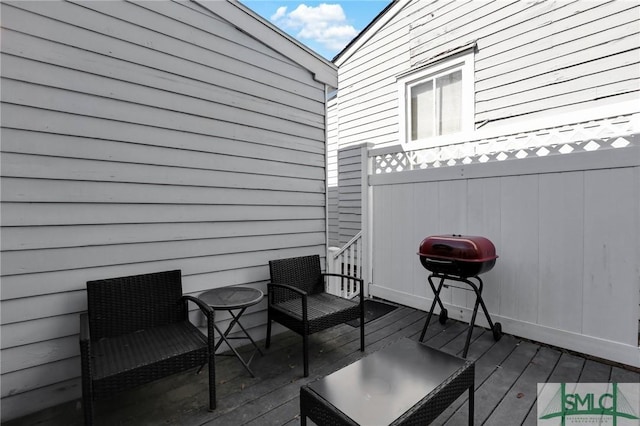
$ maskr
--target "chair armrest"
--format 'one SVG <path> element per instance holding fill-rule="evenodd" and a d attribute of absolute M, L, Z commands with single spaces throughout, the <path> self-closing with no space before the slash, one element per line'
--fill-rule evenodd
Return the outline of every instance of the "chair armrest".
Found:
<path fill-rule="evenodd" d="M 338 277 L 352 280 L 358 283 L 359 285 L 359 298 L 362 304 L 364 301 L 364 295 L 363 293 L 364 281 L 363 279 L 344 274 L 332 273 L 322 273 L 323 278 L 329 276 Z"/>
<path fill-rule="evenodd" d="M 198 298 L 192 296 L 184 295 L 180 298 L 186 305 L 190 301 L 196 304 L 206 318 L 207 320 L 207 338 L 211 356 L 215 355 L 215 334 L 214 330 L 215 312 L 210 306 Z"/>
<path fill-rule="evenodd" d="M 359 283 L 361 287 L 362 288 L 364 281 L 363 279 L 344 274 L 332 273 L 323 273 L 322 275 L 323 277 L 328 276 L 332 276 L 344 278 L 353 280 Z"/>
<path fill-rule="evenodd" d="M 268 288 L 272 287 L 276 287 L 285 289 L 290 290 L 298 294 L 303 297 L 307 297 L 307 292 L 298 288 L 289 285 L 283 284 L 272 283 L 268 283 L 267 286 Z"/>
<path fill-rule="evenodd" d="M 185 302 L 188 301 L 195 303 L 205 316 L 209 320 L 214 321 L 214 310 L 207 304 L 201 300 L 193 296 L 183 295 L 182 298 Z"/>
<path fill-rule="evenodd" d="M 88 313 L 80 314 L 80 329 L 79 336 L 80 356 L 81 372 L 83 391 L 83 395 L 86 388 L 90 393 L 93 388 L 92 380 L 94 372 L 93 373 L 94 368 L 92 365 L 92 359 L 93 357 L 91 347 L 90 329 Z"/>
<path fill-rule="evenodd" d="M 269 283 L 267 284 L 268 294 L 268 305 L 273 305 L 274 289 L 279 289 L 291 291 L 300 297 L 302 305 L 302 316 L 306 322 L 307 315 L 308 297 L 305 291 L 295 287 L 285 284 Z"/>
<path fill-rule="evenodd" d="M 89 377 L 91 369 L 90 365 L 91 353 L 91 348 L 90 329 L 89 322 L 88 313 L 80 314 L 80 327 L 79 340 L 80 350 L 82 369 L 85 373 L 84 374 Z"/>
<path fill-rule="evenodd" d="M 89 324 L 88 313 L 82 313 L 84 314 L 80 314 L 80 329 L 79 338 L 81 343 L 84 342 L 90 342 L 90 329 Z"/>

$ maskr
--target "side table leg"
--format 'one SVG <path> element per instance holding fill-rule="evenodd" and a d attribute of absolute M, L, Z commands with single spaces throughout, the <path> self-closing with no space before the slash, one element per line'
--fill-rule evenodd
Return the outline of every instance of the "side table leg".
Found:
<path fill-rule="evenodd" d="M 227 329 L 222 333 L 216 325 L 216 328 L 220 334 L 223 339 L 218 341 L 215 347 L 216 352 L 223 341 L 230 345 L 226 338 L 229 334 L 238 321 L 238 319 L 244 312 L 247 308 L 242 308 L 237 315 L 236 317 L 230 309 L 226 311 L 231 315 L 233 319 L 227 327 Z"/>
<path fill-rule="evenodd" d="M 242 364 L 252 377 L 255 377 L 255 375 L 248 365 L 244 360 L 240 354 L 231 344 L 227 338 L 226 334 L 221 332 L 221 331 L 214 323 L 214 327 L 219 334 L 221 339 L 216 346 L 216 350 L 220 345 L 223 340 L 235 355 L 236 357 Z M 228 328 L 227 334 L 229 330 Z"/>
<path fill-rule="evenodd" d="M 245 335 L 246 339 L 250 340 L 254 347 L 257 352 L 262 356 L 264 355 L 258 346 L 240 322 L 239 319 L 240 319 L 240 315 L 244 312 L 244 308 L 239 314 L 235 315 L 234 315 L 232 311 L 228 311 L 232 316 L 234 319 L 235 324 L 239 326 Z"/>

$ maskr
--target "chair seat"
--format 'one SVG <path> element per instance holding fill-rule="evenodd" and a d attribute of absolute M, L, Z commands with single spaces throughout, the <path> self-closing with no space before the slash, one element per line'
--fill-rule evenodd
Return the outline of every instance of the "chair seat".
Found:
<path fill-rule="evenodd" d="M 187 369 L 201 361 L 202 365 L 207 362 L 207 337 L 189 322 L 180 322 L 167 325 L 155 327 L 133 333 L 110 338 L 104 338 L 92 343 L 93 349 L 92 367 L 95 374 L 93 379 L 97 381 L 117 375 L 125 374 L 139 369 L 143 367 L 174 359 L 182 355 L 192 354 L 196 359 L 179 361 L 184 363 Z"/>
<path fill-rule="evenodd" d="M 265 345 L 269 349 L 270 341 L 272 320 L 303 336 L 303 368 L 305 377 L 309 376 L 308 347 L 309 335 L 352 320 L 361 319 L 360 326 L 360 349 L 364 352 L 364 312 L 363 279 L 343 274 L 322 274 L 320 264 L 320 256 L 316 254 L 307 256 L 273 260 L 269 261 L 269 265 L 271 282 L 268 286 L 268 305 L 267 334 Z M 326 275 L 338 277 L 343 280 L 347 280 L 358 286 L 358 300 L 350 300 L 325 292 Z M 306 299 L 306 317 L 303 313 L 303 305 Z"/>
<path fill-rule="evenodd" d="M 307 312 L 310 330 L 321 330 L 335 324 L 339 324 L 354 319 L 359 318 L 359 303 L 342 297 L 326 293 L 318 293 L 320 294 L 308 295 L 308 301 Z M 293 299 L 273 305 L 275 308 L 300 321 L 303 321 L 302 312 L 302 304 L 300 299 Z"/>

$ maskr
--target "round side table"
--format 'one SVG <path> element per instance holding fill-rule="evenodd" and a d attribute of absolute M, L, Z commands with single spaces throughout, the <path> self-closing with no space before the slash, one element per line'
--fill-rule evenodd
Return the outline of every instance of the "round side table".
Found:
<path fill-rule="evenodd" d="M 240 361 L 253 378 L 255 376 L 249 366 L 257 352 L 262 356 L 262 352 L 243 326 L 239 320 L 247 308 L 260 302 L 264 296 L 261 290 L 248 287 L 232 286 L 209 290 L 199 295 L 199 299 L 210 306 L 214 310 L 225 310 L 229 312 L 233 319 L 223 333 L 214 322 L 215 329 L 220 335 L 220 339 L 215 346 L 216 351 L 224 341 L 229 347 L 233 353 Z M 246 362 L 228 340 L 236 340 L 250 340 L 255 349 L 250 357 Z M 235 325 L 239 326 L 244 334 L 244 336 L 228 336 Z"/>

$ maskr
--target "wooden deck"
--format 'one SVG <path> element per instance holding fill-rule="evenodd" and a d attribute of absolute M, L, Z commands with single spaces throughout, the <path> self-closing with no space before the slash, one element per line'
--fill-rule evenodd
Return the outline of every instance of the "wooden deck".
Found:
<path fill-rule="evenodd" d="M 361 358 L 358 329 L 346 324 L 314 335 L 310 340 L 310 378 L 302 378 L 301 338 L 289 331 L 272 338 L 272 346 L 263 357 L 257 356 L 251 365 L 257 377 L 252 379 L 236 359 L 231 357 L 217 357 L 218 407 L 214 412 L 207 412 L 207 374 L 195 375 L 195 370 L 179 374 L 97 404 L 96 425 L 299 425 L 299 390 L 300 386 L 345 366 Z M 494 341 L 491 333 L 476 326 L 468 357 L 476 360 L 475 425 L 536 425 L 536 384 L 543 382 L 639 382 L 638 372 L 583 357 L 507 335 L 498 342 Z M 405 307 L 400 307 L 385 316 L 366 325 L 366 354 L 371 353 L 405 336 L 417 340 L 425 319 L 425 312 Z M 445 326 L 440 325 L 436 317 L 427 331 L 426 344 L 447 352 L 460 355 L 464 345 L 466 325 L 450 319 Z M 5 424 L 9 426 L 26 425 L 82 425 L 82 412 L 78 401 L 52 408 Z M 462 396 L 434 424 L 467 425 L 466 397 Z"/>

